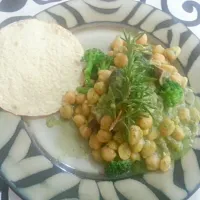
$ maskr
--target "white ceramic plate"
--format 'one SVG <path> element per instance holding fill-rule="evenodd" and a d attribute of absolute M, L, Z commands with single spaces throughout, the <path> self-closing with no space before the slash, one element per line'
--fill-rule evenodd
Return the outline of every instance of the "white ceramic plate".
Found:
<path fill-rule="evenodd" d="M 36 200 L 57 200 L 64 199 L 97 200 L 101 199 L 108 200 L 122 200 L 126 199 L 135 200 L 181 200 L 186 199 L 199 188 L 200 182 L 200 138 L 197 136 L 192 150 L 187 153 L 182 160 L 176 162 L 171 170 L 166 173 L 149 173 L 142 176 L 127 176 L 120 179 L 114 179 L 110 180 L 102 174 L 102 167 L 93 162 L 90 156 L 87 145 L 79 136 L 75 127 L 70 123 L 66 123 L 56 127 L 50 128 L 46 127 L 46 118 L 39 118 L 35 119 L 18 117 L 3 111 L 0 111 L 0 160 L 1 172 L 12 188 L 25 199 Z M 200 70 L 199 66 L 200 60 L 200 47 L 199 40 L 182 24 L 175 20 L 169 15 L 155 8 L 131 0 L 117 1 L 110 2 L 105 0 L 71 0 L 44 11 L 35 16 L 37 19 L 59 24 L 66 28 L 71 30 L 79 39 L 85 49 L 93 47 L 99 48 L 103 50 L 107 50 L 109 44 L 115 37 L 119 33 L 125 28 L 130 29 L 134 31 L 143 30 L 147 32 L 152 42 L 163 44 L 165 46 L 174 46 L 178 45 L 182 48 L 182 52 L 179 58 L 180 70 L 189 78 L 190 84 L 194 90 L 197 96 L 200 96 L 200 87 L 199 80 Z M 3 24 L 4 26 L 12 21 L 8 21 Z M 20 17 L 11 20 L 20 20 Z"/>

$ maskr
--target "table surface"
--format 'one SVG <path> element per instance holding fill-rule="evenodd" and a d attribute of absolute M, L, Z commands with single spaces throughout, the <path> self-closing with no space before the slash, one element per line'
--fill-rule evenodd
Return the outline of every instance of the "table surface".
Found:
<path fill-rule="evenodd" d="M 180 20 L 199 38 L 200 38 L 200 0 L 195 0 L 191 1 L 185 0 L 139 0 L 142 2 L 151 5 L 164 11 L 172 15 L 176 18 Z M 14 16 L 27 16 L 25 15 L 33 16 L 45 9 L 57 4 L 68 1 L 66 0 L 0 0 L 0 23 L 6 19 L 7 19 Z M 18 196 L 9 189 L 9 200 L 21 200 Z M 193 196 L 188 199 L 190 200 L 199 200 L 200 198 L 200 188 Z M 3 194 L 1 197 L 0 195 L 0 200 L 7 200 Z M 0 182 L 0 190 L 2 190 L 1 183 L 1 179 Z"/>

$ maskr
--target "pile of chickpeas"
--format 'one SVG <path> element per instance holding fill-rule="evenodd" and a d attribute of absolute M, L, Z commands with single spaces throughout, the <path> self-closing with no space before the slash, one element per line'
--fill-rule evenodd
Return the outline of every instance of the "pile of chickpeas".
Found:
<path fill-rule="evenodd" d="M 93 107 L 97 104 L 100 97 L 108 91 L 108 80 L 113 70 L 100 70 L 98 73 L 98 78 L 93 88 L 92 88 L 85 94 L 78 93 L 70 91 L 65 94 L 63 98 L 63 103 L 60 112 L 61 117 L 68 120 L 72 119 L 78 128 L 81 136 L 87 140 L 92 151 L 93 158 L 98 162 L 112 162 L 117 156 L 122 160 L 126 160 L 130 159 L 134 162 L 144 159 L 148 169 L 153 171 L 155 170 L 168 171 L 171 165 L 171 159 L 170 155 L 160 156 L 157 151 L 156 139 L 161 136 L 171 136 L 178 141 L 184 140 L 184 133 L 180 126 L 177 126 L 170 118 L 165 118 L 161 123 L 158 131 L 152 131 L 153 121 L 152 116 L 141 116 L 137 122 L 137 124 L 130 127 L 128 142 L 124 140 L 124 133 L 119 130 L 109 130 L 113 124 L 115 119 L 108 115 L 103 116 L 98 120 L 92 111 Z M 171 78 L 184 87 L 187 85 L 185 77 L 182 77 L 177 71 L 175 67 L 169 64 L 177 58 L 180 52 L 180 48 L 176 47 L 165 49 L 160 45 L 157 45 L 153 47 L 152 63 L 153 61 L 158 65 L 160 69 L 165 70 L 171 74 Z M 128 58 L 126 54 L 127 49 L 124 41 L 119 36 L 111 43 L 111 51 L 109 51 L 107 55 L 114 56 L 114 64 L 116 68 L 121 68 L 126 66 L 128 62 Z M 180 120 L 185 121 L 192 119 L 189 116 L 192 111 L 195 116 L 196 110 L 187 111 L 187 109 L 179 110 Z M 136 43 L 143 45 L 147 44 L 147 36 L 145 33 Z M 92 121 L 93 120 L 98 121 L 98 129 L 94 132 L 89 125 Z"/>

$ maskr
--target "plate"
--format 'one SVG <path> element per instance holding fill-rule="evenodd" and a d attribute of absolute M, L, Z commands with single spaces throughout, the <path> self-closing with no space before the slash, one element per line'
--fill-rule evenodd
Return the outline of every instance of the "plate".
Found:
<path fill-rule="evenodd" d="M 2 110 L 0 112 L 0 125 L 1 129 L 0 142 L 0 158 L 1 174 L 9 184 L 13 190 L 19 194 L 23 199 L 38 200 L 59 200 L 63 199 L 78 200 L 123 200 L 127 199 L 136 200 L 181 200 L 186 199 L 198 189 L 200 185 L 200 137 L 197 136 L 193 147 L 181 160 L 176 162 L 170 171 L 166 173 L 149 173 L 142 176 L 127 176 L 116 179 L 109 179 L 102 174 L 102 167 L 93 162 L 87 149 L 87 146 L 78 135 L 76 129 L 70 122 L 50 128 L 46 127 L 46 118 L 32 118 L 15 116 Z M 85 49 L 92 47 L 100 48 L 107 51 L 108 45 L 113 38 L 125 28 L 136 32 L 140 30 L 146 31 L 153 42 L 162 44 L 167 47 L 170 46 L 179 46 L 183 49 L 179 59 L 180 70 L 189 78 L 190 85 L 195 91 L 196 95 L 200 97 L 200 89 L 199 78 L 200 70 L 199 66 L 200 60 L 200 44 L 198 38 L 194 35 L 181 23 L 174 19 L 169 15 L 159 10 L 144 4 L 130 0 L 123 1 L 93 0 L 71 0 L 48 9 L 36 15 L 35 18 L 52 23 L 57 23 L 66 28 L 71 30 L 79 39 Z M 0 26 L 4 26 L 14 21 L 26 18 L 16 17 L 6 21 Z M 53 119 L 51 115 L 49 120 Z"/>

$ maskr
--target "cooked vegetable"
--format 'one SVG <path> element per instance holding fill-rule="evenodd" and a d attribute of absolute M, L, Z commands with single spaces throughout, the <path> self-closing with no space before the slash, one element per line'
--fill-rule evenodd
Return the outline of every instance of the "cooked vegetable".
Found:
<path fill-rule="evenodd" d="M 65 95 L 63 105 L 61 109 L 60 115 L 67 119 L 72 118 L 79 129 L 80 134 L 84 139 L 89 140 L 89 145 L 92 150 L 92 155 L 95 160 L 105 165 L 105 171 L 106 175 L 115 177 L 125 173 L 142 174 L 148 171 L 154 171 L 158 170 L 164 172 L 169 170 L 173 161 L 180 158 L 190 149 L 194 138 L 198 130 L 198 123 L 200 120 L 200 112 L 195 108 L 194 98 L 188 98 L 188 96 L 194 96 L 193 91 L 187 88 L 187 78 L 180 75 L 175 67 L 169 62 L 174 61 L 181 50 L 177 47 L 165 49 L 160 45 L 153 46 L 153 56 L 152 53 L 152 45 L 147 43 L 148 40 L 147 35 L 142 32 L 135 37 L 131 34 L 124 33 L 123 37 L 117 37 L 113 42 L 111 46 L 112 50 L 106 55 L 98 49 L 94 49 L 86 51 L 83 59 L 86 63 L 85 74 L 85 84 L 76 90 L 80 91 L 78 94 L 70 92 Z M 72 100 L 75 95 L 77 101 Z"/>
<path fill-rule="evenodd" d="M 183 97 L 183 93 L 184 95 L 182 87 L 177 83 L 168 79 L 167 79 L 161 87 L 160 90 L 160 94 L 163 99 L 163 101 L 166 107 L 173 107 L 181 102 L 181 101 Z"/>

